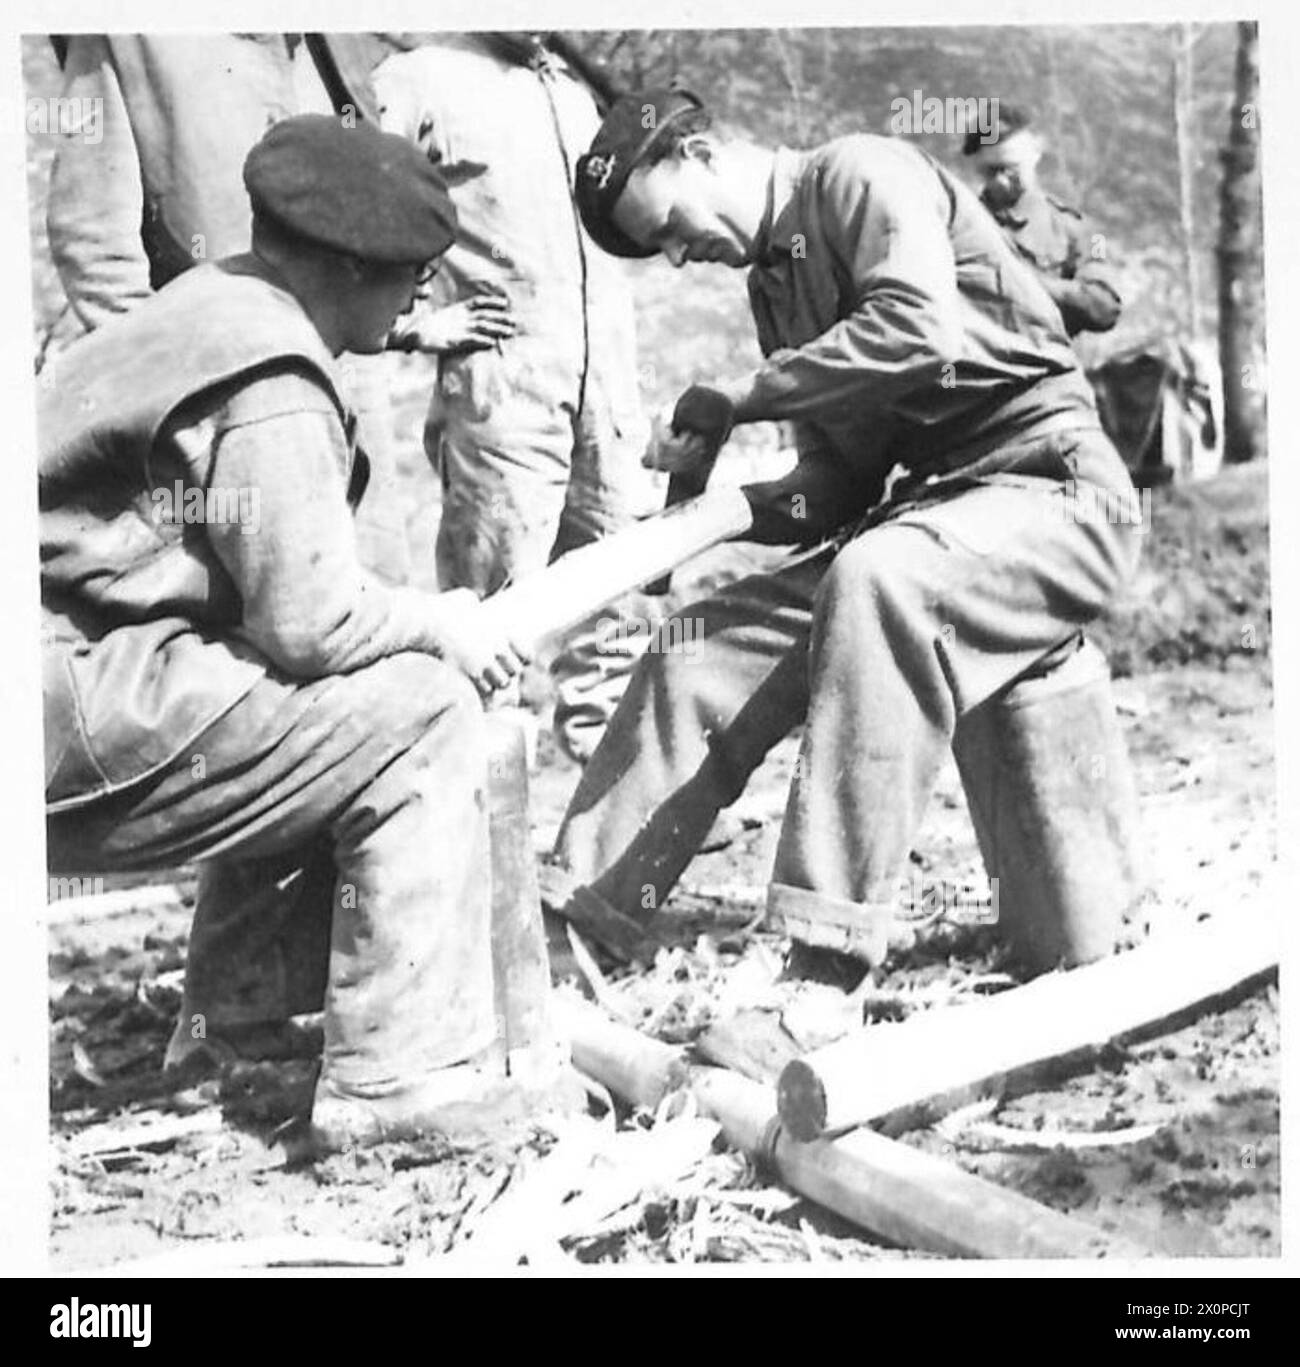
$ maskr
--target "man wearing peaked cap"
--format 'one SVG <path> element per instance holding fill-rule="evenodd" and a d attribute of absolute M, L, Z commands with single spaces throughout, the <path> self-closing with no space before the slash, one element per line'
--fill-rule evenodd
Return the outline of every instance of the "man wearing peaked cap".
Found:
<path fill-rule="evenodd" d="M 909 143 L 863 134 L 804 151 L 765 148 L 713 132 L 709 110 L 686 92 L 657 89 L 619 101 L 576 170 L 575 190 L 589 234 L 611 253 L 748 268 L 748 295 L 764 362 L 752 373 L 695 384 L 679 398 L 670 431 L 646 455 L 655 466 L 698 479 L 737 422 L 786 421 L 793 425 L 799 462 L 785 478 L 748 486 L 753 539 L 792 548 L 782 568 L 742 580 L 679 614 L 696 625 L 692 652 L 648 651 L 568 808 L 554 856 L 581 893 L 634 917 L 660 905 L 716 818 L 783 734 L 803 722 L 803 740 L 769 886 L 768 913 L 798 944 L 847 951 L 875 965 L 887 954 L 900 874 L 958 720 L 1048 658 L 1110 602 L 1134 567 L 1136 528 L 1069 520 L 1063 506 L 1069 487 L 1087 482 L 1105 497 L 1133 496 L 1126 469 L 1100 430 L 1093 400 L 1051 298 L 969 189 Z"/>
<path fill-rule="evenodd" d="M 438 172 L 405 140 L 322 116 L 300 116 L 274 126 L 248 156 L 244 174 L 253 207 L 252 252 L 196 267 L 62 353 L 42 391 L 39 416 L 48 837 L 51 871 L 151 869 L 196 860 L 202 870 L 174 1058 L 197 1040 L 214 1053 L 261 1053 L 295 1046 L 290 1016 L 325 1009 L 324 1053 L 309 1138 L 326 1148 L 408 1133 L 491 1124 L 526 1105 L 523 1083 L 507 1081 L 496 1035 L 490 939 L 484 729 L 480 697 L 506 685 L 522 669 L 523 652 L 489 625 L 471 593 L 388 588 L 359 565 L 351 516 L 367 478 L 332 371 L 340 351 L 376 351 L 454 236 L 454 216 Z"/>

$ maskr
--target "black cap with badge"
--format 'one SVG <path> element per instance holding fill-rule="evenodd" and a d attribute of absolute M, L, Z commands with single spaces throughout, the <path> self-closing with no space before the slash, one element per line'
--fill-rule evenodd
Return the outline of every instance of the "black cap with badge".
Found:
<path fill-rule="evenodd" d="M 587 152 L 578 161 L 575 174 L 575 199 L 586 230 L 596 244 L 609 253 L 621 257 L 647 257 L 655 255 L 658 248 L 641 246 L 613 225 L 613 209 L 632 172 L 643 163 L 671 129 L 686 117 L 704 108 L 701 100 L 687 89 L 673 86 L 653 88 L 620 98 L 609 111 Z"/>

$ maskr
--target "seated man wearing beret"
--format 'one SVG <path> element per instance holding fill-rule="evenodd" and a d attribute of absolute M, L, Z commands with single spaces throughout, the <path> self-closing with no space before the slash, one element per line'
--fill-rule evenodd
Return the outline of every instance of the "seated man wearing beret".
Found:
<path fill-rule="evenodd" d="M 679 613 L 692 626 L 690 651 L 649 650 L 572 800 L 559 836 L 555 859 L 581 893 L 634 916 L 659 906 L 723 807 L 735 800 L 767 751 L 801 721 L 805 727 L 769 888 L 769 915 L 799 943 L 845 950 L 875 964 L 886 954 L 899 877 L 958 719 L 1032 668 L 1106 606 L 1134 567 L 1137 528 L 1071 517 L 1068 503 L 1079 486 L 1131 498 L 1127 471 L 1106 439 L 1052 299 L 970 191 L 912 145 L 871 135 L 845 137 L 809 151 L 769 150 L 712 133 L 708 112 L 685 90 L 653 90 L 618 102 L 576 172 L 576 196 L 593 240 L 616 255 L 748 267 L 748 293 L 764 362 L 755 372 L 683 394 L 670 435 L 652 455 L 661 467 L 689 474 L 707 466 L 735 423 L 785 419 L 795 425 L 799 462 L 787 477 L 749 487 L 755 540 L 801 547 L 776 572 L 752 576 Z M 664 640 L 686 640 L 681 621 L 667 623 Z"/>
<path fill-rule="evenodd" d="M 436 595 L 382 585 L 359 566 L 351 516 L 368 474 L 331 369 L 341 351 L 375 352 L 455 235 L 455 217 L 439 173 L 405 140 L 318 114 L 276 123 L 248 155 L 243 176 L 254 208 L 252 252 L 197 267 L 67 350 L 42 377 L 39 468 L 49 863 L 52 870 L 140 870 L 200 860 L 199 893 L 175 1056 L 191 1041 L 265 1057 L 295 1014 L 325 1009 L 324 1058 L 313 1103 L 314 1143 L 327 1148 L 430 1130 L 471 1130 L 521 1104 L 495 1046 L 481 694 L 503 686 L 522 669 L 523 652 L 488 628 L 468 591 Z"/>

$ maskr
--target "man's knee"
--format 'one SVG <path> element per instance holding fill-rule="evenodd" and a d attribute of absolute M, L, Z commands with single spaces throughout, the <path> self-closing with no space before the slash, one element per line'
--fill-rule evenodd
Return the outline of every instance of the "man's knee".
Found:
<path fill-rule="evenodd" d="M 483 730 L 483 707 L 475 687 L 459 670 L 432 656 L 411 651 L 389 657 L 335 680 L 334 703 L 347 708 L 353 716 L 362 720 L 373 732 L 411 745 L 437 726 L 453 726 L 478 736 Z"/>
<path fill-rule="evenodd" d="M 842 549 L 831 564 L 819 588 L 816 612 L 821 617 L 846 607 L 858 612 L 865 611 L 882 620 L 894 620 L 900 610 L 925 606 L 933 598 L 933 585 L 928 583 L 921 561 L 925 547 L 921 544 L 922 534 L 911 528 L 880 528 L 863 534 Z"/>

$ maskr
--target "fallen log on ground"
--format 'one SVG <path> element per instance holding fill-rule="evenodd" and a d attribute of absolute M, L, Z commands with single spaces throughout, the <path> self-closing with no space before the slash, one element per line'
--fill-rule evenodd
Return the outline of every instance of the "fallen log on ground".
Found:
<path fill-rule="evenodd" d="M 1109 959 L 1065 972 L 1045 975 L 1024 986 L 964 1006 L 914 1015 L 903 1023 L 868 1026 L 786 1065 L 777 1084 L 777 1109 L 786 1130 L 804 1142 L 889 1119 L 893 1129 L 917 1125 L 989 1093 L 1092 1062 L 1107 1047 L 1166 1032 L 1261 983 L 1277 968 L 1280 936 L 1275 923 L 1256 914 L 1224 917 L 1221 924 L 1166 936 Z"/>
<path fill-rule="evenodd" d="M 779 1013 L 769 1010 L 750 1008 L 713 1023 L 695 1042 L 696 1049 L 710 1062 L 760 1082 L 774 1081 L 787 1063 L 800 1056 L 801 1050 L 785 1028 Z"/>
<path fill-rule="evenodd" d="M 686 1085 L 689 1068 L 682 1052 L 642 1034 L 631 1027 L 611 1020 L 604 1012 L 572 996 L 557 996 L 557 1013 L 561 1028 L 570 1038 L 574 1066 L 627 1102 L 650 1109 L 656 1108 L 668 1093 Z"/>
<path fill-rule="evenodd" d="M 687 1067 L 682 1052 L 611 1020 L 587 1003 L 565 998 L 561 1011 L 561 1023 L 572 1035 L 574 1064 L 635 1106 L 656 1106 L 675 1085 L 687 1084 L 704 1112 L 719 1122 L 730 1144 L 770 1163 L 788 1186 L 872 1233 L 899 1245 L 954 1256 L 1004 1259 L 1138 1257 L 1145 1251 L 899 1142 L 865 1131 L 829 1141 L 801 1144 L 783 1132 L 773 1111 L 771 1087 L 719 1068 Z"/>

